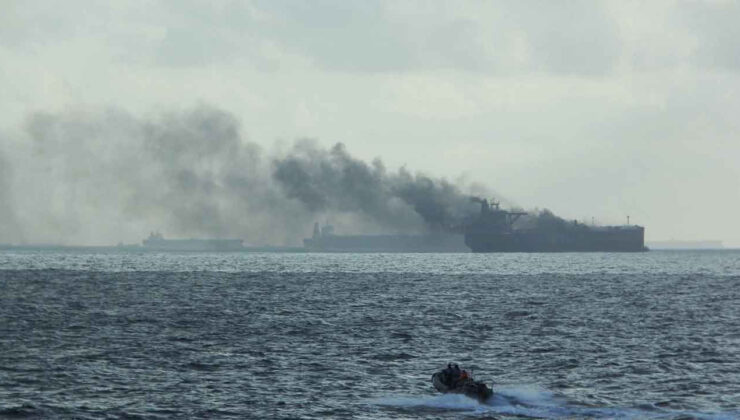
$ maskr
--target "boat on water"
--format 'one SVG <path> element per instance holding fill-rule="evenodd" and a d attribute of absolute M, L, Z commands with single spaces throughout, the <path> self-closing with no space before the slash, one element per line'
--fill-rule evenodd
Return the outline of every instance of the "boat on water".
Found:
<path fill-rule="evenodd" d="M 644 242 L 644 227 L 630 224 L 618 226 L 591 226 L 575 221 L 569 222 L 545 211 L 536 217 L 534 226 L 523 228 L 514 225 L 521 216 L 526 216 L 527 212 L 509 211 L 501 209 L 498 202 L 475 197 L 471 199 L 481 204 L 480 214 L 467 222 L 464 227 L 465 242 L 473 252 L 638 252 L 647 251 Z"/>
<path fill-rule="evenodd" d="M 460 369 L 458 365 L 450 363 L 446 368 L 433 374 L 431 379 L 433 385 L 436 390 L 442 393 L 462 394 L 470 398 L 485 401 L 493 395 L 493 390 L 481 381 L 477 381 L 473 378 L 471 373 L 464 369 Z"/>

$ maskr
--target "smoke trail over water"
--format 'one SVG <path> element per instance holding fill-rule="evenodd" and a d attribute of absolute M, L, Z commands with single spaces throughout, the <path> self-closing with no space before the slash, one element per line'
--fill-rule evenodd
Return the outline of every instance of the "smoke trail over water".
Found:
<path fill-rule="evenodd" d="M 367 163 L 351 156 L 341 143 L 327 149 L 310 140 L 298 141 L 286 152 L 267 152 L 260 146 L 243 138 L 240 125 L 233 115 L 213 107 L 201 106 L 188 110 L 140 119 L 120 109 L 97 111 L 76 110 L 59 113 L 35 113 L 29 116 L 23 129 L 21 146 L 9 150 L 5 160 L 14 162 L 12 174 L 9 165 L 2 165 L 0 172 L 0 214 L 6 222 L 0 225 L 1 242 L 41 242 L 95 244 L 111 244 L 119 241 L 137 242 L 151 230 L 161 230 L 168 237 L 237 237 L 251 244 L 296 244 L 310 232 L 314 220 L 328 220 L 347 233 L 400 232 L 406 233 L 446 229 L 458 222 L 472 208 L 462 188 L 449 182 L 402 170 L 388 171 L 380 160 Z M 23 227 L 25 236 L 21 238 L 19 226 Z"/>
<path fill-rule="evenodd" d="M 389 173 L 377 158 L 371 165 L 350 156 L 342 144 L 338 144 L 329 150 L 318 149 L 314 144 L 304 142 L 296 145 L 289 155 L 274 162 L 275 168 L 274 176 L 289 197 L 298 199 L 310 209 L 315 210 L 333 209 L 361 213 L 382 224 L 396 229 L 419 223 L 419 216 L 427 229 L 438 230 L 448 229 L 458 223 L 471 208 L 469 201 L 459 188 L 444 180 L 435 180 L 423 175 L 412 175 L 403 168 L 394 173 Z"/>

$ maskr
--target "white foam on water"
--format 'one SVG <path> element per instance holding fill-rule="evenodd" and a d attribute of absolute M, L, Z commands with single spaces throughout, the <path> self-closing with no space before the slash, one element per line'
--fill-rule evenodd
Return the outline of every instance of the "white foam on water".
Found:
<path fill-rule="evenodd" d="M 475 400 L 459 394 L 444 394 L 432 396 L 392 396 L 381 398 L 374 401 L 379 405 L 407 408 L 421 407 L 452 410 L 459 411 L 475 411 L 481 408 L 482 404 Z"/>
<path fill-rule="evenodd" d="M 737 419 L 737 413 L 710 413 L 694 411 L 673 410 L 658 408 L 651 410 L 635 408 L 609 407 L 589 407 L 573 404 L 549 391 L 533 385 L 512 386 L 498 387 L 494 390 L 494 395 L 487 403 L 493 405 L 493 411 L 499 414 L 536 418 L 594 418 L 617 419 L 673 419 L 679 417 L 688 417 L 707 420 L 724 420 Z"/>
<path fill-rule="evenodd" d="M 499 414 L 504 414 L 534 418 L 554 418 L 564 416 L 564 401 L 560 401 L 555 397 L 553 393 L 535 385 L 513 385 L 511 386 L 499 386 L 494 389 L 494 395 L 486 402 L 492 406 L 493 411 Z"/>
<path fill-rule="evenodd" d="M 375 400 L 374 404 L 405 409 L 429 409 L 459 411 L 474 414 L 491 413 L 531 418 L 555 418 L 571 416 L 574 414 L 564 411 L 564 406 L 555 399 L 552 393 L 535 386 L 522 386 L 494 389 L 494 395 L 488 400 L 483 402 L 458 394 L 449 394 L 430 396 L 389 396 Z"/>
<path fill-rule="evenodd" d="M 408 409 L 428 409 L 458 411 L 474 414 L 491 413 L 527 418 L 559 419 L 576 418 L 635 419 L 670 419 L 682 416 L 710 420 L 722 420 L 738 418 L 731 414 L 690 412 L 656 409 L 655 411 L 632 408 L 606 407 L 588 407 L 571 404 L 566 399 L 535 385 L 513 385 L 509 386 L 497 386 L 492 397 L 483 403 L 460 394 L 450 394 L 431 396 L 389 396 L 372 401 L 378 405 Z"/>

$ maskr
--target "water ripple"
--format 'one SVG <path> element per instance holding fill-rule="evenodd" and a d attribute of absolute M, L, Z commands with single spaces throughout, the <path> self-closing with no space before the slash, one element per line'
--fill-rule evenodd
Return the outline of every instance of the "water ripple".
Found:
<path fill-rule="evenodd" d="M 401 272 L 347 272 L 314 270 L 275 272 L 69 270 L 63 269 L 0 269 L 0 417 L 31 418 L 63 417 L 206 418 L 389 418 L 460 418 L 731 418 L 740 417 L 740 329 L 740 275 L 654 272 L 597 274 L 595 270 L 522 273 L 444 273 L 445 269 Z M 478 379 L 496 383 L 494 399 L 482 404 L 460 396 L 435 394 L 428 380 L 432 372 L 452 359 L 473 369 Z M 371 256 L 354 256 L 360 266 L 371 266 Z"/>

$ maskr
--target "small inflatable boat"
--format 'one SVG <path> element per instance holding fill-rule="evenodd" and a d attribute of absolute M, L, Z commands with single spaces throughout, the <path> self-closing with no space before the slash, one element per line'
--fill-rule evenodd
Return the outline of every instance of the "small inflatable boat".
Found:
<path fill-rule="evenodd" d="M 448 364 L 447 368 L 432 375 L 432 383 L 436 390 L 443 393 L 450 393 L 463 394 L 470 398 L 476 399 L 480 401 L 485 401 L 493 395 L 492 389 L 482 382 L 473 379 L 471 374 L 464 370 L 462 370 L 455 364 Z"/>

